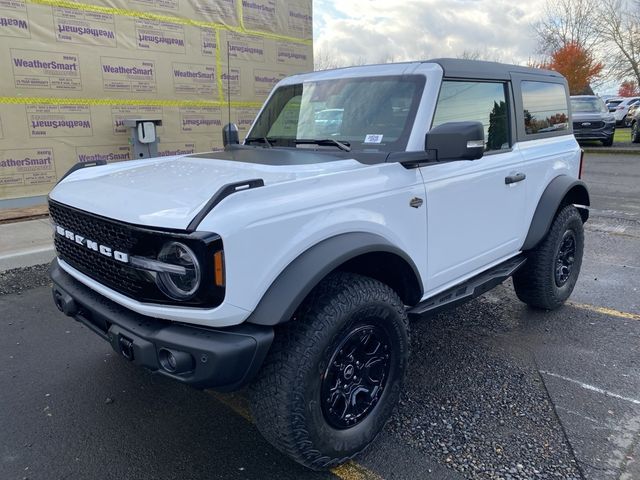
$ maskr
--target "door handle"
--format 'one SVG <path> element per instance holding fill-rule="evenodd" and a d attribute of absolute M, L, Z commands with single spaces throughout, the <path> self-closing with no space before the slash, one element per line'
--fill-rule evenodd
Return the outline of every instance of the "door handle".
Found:
<path fill-rule="evenodd" d="M 526 174 L 522 173 L 515 173 L 517 174 L 510 175 L 506 177 L 505 178 L 505 184 L 509 184 L 521 182 L 521 181 L 525 180 L 526 176 Z"/>

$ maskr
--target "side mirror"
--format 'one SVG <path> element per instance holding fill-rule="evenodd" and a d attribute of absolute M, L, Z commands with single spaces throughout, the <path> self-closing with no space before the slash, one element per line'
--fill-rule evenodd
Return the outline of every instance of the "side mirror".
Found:
<path fill-rule="evenodd" d="M 239 134 L 238 127 L 233 123 L 229 123 L 224 126 L 222 134 L 223 138 L 223 143 L 224 147 L 233 144 L 239 144 Z"/>
<path fill-rule="evenodd" d="M 426 134 L 425 143 L 425 150 L 433 156 L 436 161 L 475 160 L 482 158 L 485 149 L 484 132 L 484 128 L 481 122 L 464 121 L 466 122 L 450 122 L 434 127 Z"/>

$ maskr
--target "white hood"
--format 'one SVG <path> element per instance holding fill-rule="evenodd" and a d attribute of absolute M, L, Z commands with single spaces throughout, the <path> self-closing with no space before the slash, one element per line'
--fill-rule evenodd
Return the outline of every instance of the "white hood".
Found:
<path fill-rule="evenodd" d="M 184 156 L 178 156 L 126 162 L 78 170 L 67 177 L 54 188 L 50 194 L 52 200 L 103 216 L 138 225 L 177 229 L 186 229 L 189 223 L 219 189 L 228 184 L 254 179 L 262 179 L 266 187 L 276 184 L 343 170 L 349 170 L 364 166 L 354 160 L 341 160 L 300 165 L 271 165 L 216 159 L 216 153 L 211 153 L 208 158 Z M 248 192 L 239 192 L 233 195 L 246 195 Z M 217 156 L 226 156 L 222 153 Z"/>

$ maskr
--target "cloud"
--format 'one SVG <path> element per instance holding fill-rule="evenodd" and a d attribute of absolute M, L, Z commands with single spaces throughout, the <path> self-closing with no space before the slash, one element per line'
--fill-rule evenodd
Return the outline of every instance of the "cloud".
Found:
<path fill-rule="evenodd" d="M 316 52 L 333 58 L 337 64 L 372 63 L 391 61 L 423 60 L 428 58 L 460 56 L 464 52 L 479 52 L 482 57 L 507 62 L 524 63 L 536 53 L 536 39 L 531 24 L 537 20 L 545 0 L 531 0 L 527 3 L 499 0 L 405 0 L 401 2 L 385 0 L 314 0 L 314 28 Z"/>

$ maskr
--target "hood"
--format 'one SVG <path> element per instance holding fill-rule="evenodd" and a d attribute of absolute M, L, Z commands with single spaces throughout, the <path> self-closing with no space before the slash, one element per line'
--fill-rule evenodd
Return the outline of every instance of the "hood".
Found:
<path fill-rule="evenodd" d="M 580 112 L 576 113 L 573 113 L 572 118 L 573 122 L 583 122 L 606 121 L 614 121 L 613 115 L 609 113 L 599 112 Z"/>
<path fill-rule="evenodd" d="M 357 160 L 340 158 L 333 155 L 314 152 L 293 152 L 298 160 L 298 165 L 282 159 L 291 156 L 282 150 L 252 149 L 256 153 L 239 161 L 227 152 L 215 152 L 190 156 L 179 156 L 124 162 L 111 165 L 81 169 L 71 174 L 56 186 L 49 195 L 52 200 L 109 218 L 139 225 L 175 229 L 186 229 L 190 222 L 218 190 L 227 184 L 262 178 L 266 188 L 272 185 L 330 173 L 364 167 Z M 257 163 L 257 156 L 266 161 L 271 157 L 281 159 L 273 164 Z M 233 195 L 249 195 L 250 191 L 241 192 Z"/>

